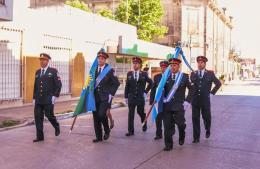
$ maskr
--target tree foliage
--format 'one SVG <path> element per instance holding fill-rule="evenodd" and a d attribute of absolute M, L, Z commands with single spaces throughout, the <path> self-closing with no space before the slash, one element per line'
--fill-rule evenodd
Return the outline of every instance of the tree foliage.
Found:
<path fill-rule="evenodd" d="M 103 10 L 99 10 L 97 13 L 102 16 L 110 19 L 114 19 L 112 10 L 106 9 L 101 9 Z"/>
<path fill-rule="evenodd" d="M 67 0 L 66 3 L 66 4 L 75 8 L 77 8 L 87 12 L 90 12 L 91 11 L 86 3 L 80 0 Z"/>
<path fill-rule="evenodd" d="M 115 13 L 115 19 L 121 22 L 127 23 L 137 27 L 137 33 L 139 38 L 143 40 L 150 41 L 151 41 L 158 37 L 162 37 L 168 31 L 167 27 L 163 26 L 161 26 L 161 20 L 163 16 L 163 8 L 160 0 L 122 0 Z M 140 11 L 139 8 L 139 4 L 140 6 Z"/>

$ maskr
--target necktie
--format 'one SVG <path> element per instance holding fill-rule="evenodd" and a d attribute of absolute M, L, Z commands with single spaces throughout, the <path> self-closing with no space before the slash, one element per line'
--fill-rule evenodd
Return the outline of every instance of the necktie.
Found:
<path fill-rule="evenodd" d="M 173 82 L 175 79 L 175 75 L 176 74 L 172 73 L 172 78 Z"/>
<path fill-rule="evenodd" d="M 42 69 L 41 76 L 45 75 L 44 74 L 44 69 Z"/>
<path fill-rule="evenodd" d="M 137 72 L 135 70 L 134 76 L 134 78 L 137 82 Z"/>
<path fill-rule="evenodd" d="M 200 69 L 199 73 L 199 77 L 202 78 L 202 71 Z"/>
<path fill-rule="evenodd" d="M 101 66 L 98 71 L 98 75 L 97 75 L 98 77 L 101 72 Z"/>

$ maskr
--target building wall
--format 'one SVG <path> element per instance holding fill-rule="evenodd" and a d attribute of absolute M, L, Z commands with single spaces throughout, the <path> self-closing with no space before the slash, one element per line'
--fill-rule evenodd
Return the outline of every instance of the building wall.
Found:
<path fill-rule="evenodd" d="M 181 4 L 180 0 L 161 0 L 162 5 L 164 10 L 164 13 L 161 24 L 168 27 L 168 32 L 165 36 L 164 38 L 156 39 L 155 42 L 165 45 L 169 46 L 173 46 L 179 41 L 181 41 L 181 30 L 182 14 L 181 16 L 182 11 Z"/>
<path fill-rule="evenodd" d="M 62 97 L 78 96 L 83 85 L 90 66 L 97 53 L 102 47 L 112 49 L 117 52 L 120 36 L 127 38 L 135 39 L 134 43 L 139 43 L 137 39 L 136 28 L 132 26 L 125 24 L 99 16 L 92 13 L 87 13 L 78 9 L 67 6 L 63 4 L 41 6 L 33 7 L 30 0 L 14 0 L 13 20 L 9 22 L 5 21 L 1 22 L 0 37 L 0 43 L 5 44 L 0 47 L 0 59 L 7 53 L 9 54 L 0 64 L 0 85 L 9 86 L 12 84 L 15 91 L 9 90 L 8 97 L 0 98 L 0 104 L 3 99 L 13 100 L 17 98 L 30 103 L 32 99 L 32 89 L 35 70 L 39 68 L 38 59 L 40 53 L 45 52 L 51 55 L 52 59 L 50 65 L 57 68 L 60 73 L 63 85 L 62 92 Z M 14 63 L 10 69 L 18 71 L 15 73 L 6 70 L 2 73 L 4 66 L 8 65 L 11 61 Z M 156 46 L 158 52 L 150 56 L 164 59 L 167 57 L 160 54 L 160 46 Z M 154 44 L 150 43 L 140 50 L 155 51 L 148 48 L 155 48 Z M 11 74 L 7 79 L 6 76 L 7 73 Z M 0 89 L 0 95 L 5 91 Z M 130 69 L 131 64 L 126 66 Z M 112 63 L 112 58 L 108 61 Z M 86 63 L 77 64 L 84 61 Z M 147 43 L 142 41 L 141 43 Z"/>
<path fill-rule="evenodd" d="M 106 50 L 109 45 L 117 47 L 119 36 L 126 36 L 137 37 L 135 27 L 111 20 L 64 5 L 49 5 L 42 7 L 32 8 L 30 0 L 24 1 L 14 0 L 13 20 L 10 22 L 1 21 L 0 40 L 0 54 L 1 59 L 0 70 L 4 68 L 8 65 L 12 71 L 17 70 L 15 73 L 5 71 L 10 70 L 6 68 L 4 72 L 0 71 L 0 85 L 3 86 L 13 86 L 13 90 L 8 90 L 0 91 L 0 101 L 3 99 L 22 99 L 26 102 L 31 101 L 32 97 L 32 88 L 34 75 L 35 69 L 27 66 L 32 64 L 27 59 L 27 55 L 35 59 L 33 66 L 40 67 L 37 63 L 40 52 L 45 52 L 51 55 L 52 59 L 50 65 L 57 68 L 60 73 L 63 85 L 61 95 L 80 96 L 79 88 L 82 88 L 85 75 L 88 72 L 90 64 L 96 56 L 96 54 L 103 46 Z M 84 72 L 78 65 L 74 65 L 75 61 L 75 57 L 78 53 L 82 53 L 85 61 Z M 10 73 L 10 76 L 6 77 L 7 73 Z M 2 48 L 6 45 L 6 49 Z M 15 88 L 14 84 L 18 84 Z"/>
<path fill-rule="evenodd" d="M 204 45 L 204 8 L 201 6 L 196 7 L 192 6 L 184 5 L 182 7 L 182 27 L 181 31 L 182 33 L 181 40 L 183 47 L 183 49 L 187 59 L 190 63 L 193 68 L 197 67 L 196 66 L 196 57 L 199 55 L 203 55 Z M 188 70 L 186 66 L 182 68 Z"/>
<path fill-rule="evenodd" d="M 13 0 L 0 0 L 0 21 L 3 20 L 10 20 L 8 21 L 12 20 L 13 16 Z"/>

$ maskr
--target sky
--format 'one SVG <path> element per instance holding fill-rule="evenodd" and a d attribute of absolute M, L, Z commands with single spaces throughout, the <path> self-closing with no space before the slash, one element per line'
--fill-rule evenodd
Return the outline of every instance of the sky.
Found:
<path fill-rule="evenodd" d="M 234 17 L 233 43 L 234 43 L 237 50 L 241 51 L 241 57 L 249 57 L 256 58 L 259 65 L 260 63 L 260 9 L 260 1 L 258 0 L 218 0 L 218 6 L 221 7 L 226 7 L 227 9 L 227 15 L 230 15 Z"/>

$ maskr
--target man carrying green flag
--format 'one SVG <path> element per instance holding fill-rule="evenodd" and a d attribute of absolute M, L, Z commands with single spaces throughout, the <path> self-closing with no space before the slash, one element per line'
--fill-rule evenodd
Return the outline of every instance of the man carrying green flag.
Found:
<path fill-rule="evenodd" d="M 108 139 L 110 135 L 110 131 L 108 123 L 107 111 L 110 106 L 111 101 L 117 90 L 120 84 L 117 77 L 114 75 L 114 71 L 110 65 L 106 63 L 106 59 L 110 57 L 108 55 L 102 48 L 98 53 L 91 67 L 89 75 L 87 77 L 86 82 L 81 94 L 80 99 L 76 108 L 73 115 L 74 119 L 70 132 L 71 132 L 76 119 L 77 115 L 87 112 L 93 112 L 94 125 L 96 137 L 93 141 L 95 143 Z M 104 129 L 104 135 L 103 137 L 102 130 L 102 124 Z"/>
<path fill-rule="evenodd" d="M 96 111 L 93 112 L 94 124 L 95 131 L 96 137 L 97 138 L 92 141 L 95 143 L 108 139 L 110 135 L 110 131 L 108 122 L 107 111 L 110 106 L 110 103 L 118 88 L 120 84 L 117 77 L 114 75 L 114 71 L 110 65 L 106 63 L 106 59 L 109 58 L 108 54 L 102 51 L 98 53 L 98 68 L 96 69 L 95 76 L 95 87 L 94 91 L 96 106 Z M 102 134 L 102 125 L 104 129 L 104 136 Z"/>

